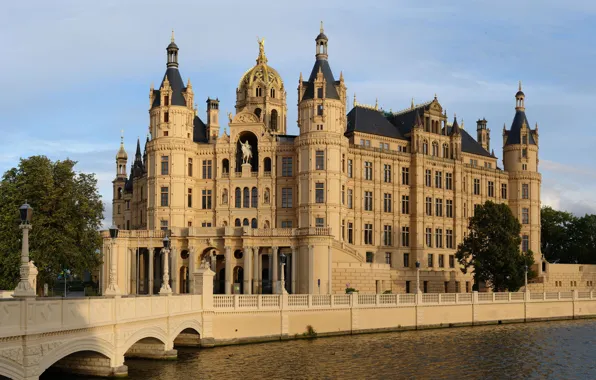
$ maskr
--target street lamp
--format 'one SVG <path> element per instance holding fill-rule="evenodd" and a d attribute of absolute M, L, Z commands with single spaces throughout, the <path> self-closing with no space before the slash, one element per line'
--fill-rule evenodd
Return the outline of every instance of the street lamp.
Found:
<path fill-rule="evenodd" d="M 417 272 L 416 285 L 416 294 L 420 293 L 420 289 L 419 285 L 420 281 L 420 263 L 418 259 L 415 263 L 416 268 Z"/>
<path fill-rule="evenodd" d="M 169 264 L 170 242 L 167 232 L 163 240 L 163 247 L 162 252 L 164 256 L 163 278 L 162 285 L 159 292 L 160 295 L 172 295 L 172 290 L 169 284 Z"/>
<path fill-rule="evenodd" d="M 525 273 L 525 292 L 528 292 L 528 265 L 525 265 L 524 269 Z"/>
<path fill-rule="evenodd" d="M 281 264 L 281 286 L 282 294 L 287 294 L 286 288 L 285 285 L 285 268 L 287 256 L 283 253 L 282 252 L 279 256 Z"/>
<path fill-rule="evenodd" d="M 119 231 L 118 226 L 112 225 L 109 229 L 109 234 L 111 239 L 110 250 L 110 262 L 109 281 L 108 286 L 105 292 L 105 296 L 118 296 L 121 294 L 118 286 L 116 277 L 117 275 L 116 262 L 115 245 L 115 241 L 118 237 Z"/>
<path fill-rule="evenodd" d="M 31 223 L 33 211 L 33 209 L 26 201 L 19 209 L 21 222 L 20 227 L 23 231 L 20 273 L 20 280 L 13 294 L 14 297 L 36 297 L 36 280 L 37 270 L 33 262 L 29 262 L 29 231 L 32 227 Z"/>

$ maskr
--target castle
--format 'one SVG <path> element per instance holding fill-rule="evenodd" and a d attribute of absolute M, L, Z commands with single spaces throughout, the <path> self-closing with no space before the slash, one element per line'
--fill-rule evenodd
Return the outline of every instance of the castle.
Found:
<path fill-rule="evenodd" d="M 172 242 L 169 256 L 170 284 L 174 293 L 193 292 L 193 273 L 205 262 L 215 271 L 215 293 L 298 293 L 325 294 L 343 292 L 347 286 L 363 292 L 415 292 L 418 272 L 421 292 L 471 292 L 473 277 L 460 271 L 453 254 L 466 235 L 469 218 L 473 216 L 475 207 L 488 200 L 507 203 L 522 225 L 522 250 L 534 252 L 539 279 L 545 269 L 540 252 L 540 196 L 541 176 L 538 170 L 539 127 L 532 128 L 525 114 L 525 95 L 520 86 L 515 96 L 515 113 L 510 129 L 503 128 L 503 167 L 498 167 L 498 160 L 490 146 L 490 131 L 484 118 L 477 121 L 475 139 L 458 122 L 455 115 L 451 121 L 436 97 L 422 104 L 412 104 L 400 112 L 387 112 L 376 106 L 359 105 L 354 95 L 352 110 L 347 109 L 348 99 L 344 77 L 333 75 L 328 52 L 328 40 L 322 28 L 315 40 L 315 61 L 308 79 L 298 78 L 298 136 L 287 134 L 286 86 L 277 71 L 269 65 L 261 39 L 256 64 L 241 76 L 236 92 L 235 112 L 220 120 L 218 99 L 208 98 L 205 121 L 197 114 L 193 87 L 189 79 L 185 84 L 179 69 L 179 49 L 173 38 L 167 48 L 167 68 L 159 88 L 149 89 L 150 134 L 142 151 L 140 140 L 128 175 L 128 157 L 122 143 L 116 157 L 117 175 L 113 182 L 113 222 L 120 230 L 118 239 L 112 241 L 104 233 L 104 274 L 110 270 L 110 249 L 116 250 L 118 291 L 124 294 L 156 294 L 161 287 L 164 262 L 160 254 L 163 237 L 167 234 Z"/>

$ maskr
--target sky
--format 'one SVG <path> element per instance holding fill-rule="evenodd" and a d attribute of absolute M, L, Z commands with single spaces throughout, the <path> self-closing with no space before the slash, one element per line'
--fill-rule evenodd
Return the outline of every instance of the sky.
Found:
<path fill-rule="evenodd" d="M 487 1 L 414 1 L 378 0 L 365 2 L 349 0 L 253 1 L 236 0 L 200 1 L 128 1 L 34 0 L 23 2 L 6 2 L 2 5 L 0 77 L 0 173 L 18 165 L 19 158 L 42 154 L 54 159 L 70 158 L 78 161 L 76 170 L 95 173 L 106 208 L 106 222 L 111 218 L 112 181 L 116 174 L 115 157 L 123 129 L 125 146 L 132 162 L 138 136 L 143 142 L 148 126 L 149 89 L 152 83 L 158 87 L 166 69 L 166 49 L 173 29 L 179 51 L 180 71 L 185 82 L 190 77 L 201 117 L 205 119 L 207 97 L 218 97 L 223 115 L 234 109 L 236 86 L 243 73 L 254 65 L 258 52 L 257 36 L 264 37 L 268 63 L 281 74 L 287 93 L 289 134 L 296 134 L 297 88 L 300 72 L 307 78 L 315 61 L 315 38 L 322 20 L 328 37 L 329 62 L 336 78 L 342 70 L 351 100 L 355 93 L 359 103 L 374 105 L 376 98 L 383 109 L 397 111 L 409 106 L 413 97 L 416 104 L 431 100 L 435 93 L 451 119 L 454 113 L 473 137 L 477 119 L 485 117 L 491 130 L 491 144 L 502 168 L 502 125 L 510 126 L 513 118 L 518 81 L 522 80 L 528 121 L 539 126 L 539 169 L 542 174 L 542 204 L 577 214 L 596 213 L 596 132 L 591 111 L 596 103 L 596 77 L 591 73 L 596 64 L 596 1 L 515 0 Z"/>

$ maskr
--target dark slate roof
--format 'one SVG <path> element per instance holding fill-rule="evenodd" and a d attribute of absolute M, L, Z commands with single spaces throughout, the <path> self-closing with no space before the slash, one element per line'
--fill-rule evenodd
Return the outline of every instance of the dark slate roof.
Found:
<path fill-rule="evenodd" d="M 326 82 L 326 98 L 340 100 L 339 96 L 335 87 L 336 82 L 334 78 L 329 64 L 326 59 L 317 59 L 315 62 L 308 81 L 306 85 L 306 89 L 304 93 L 303 100 L 308 99 L 314 99 L 314 82 L 316 78 L 320 68 L 323 74 L 323 76 Z"/>
<path fill-rule="evenodd" d="M 483 148 L 478 142 L 463 129 L 460 129 L 461 136 L 462 142 L 462 152 L 489 157 L 494 157 L 490 153 Z"/>
<path fill-rule="evenodd" d="M 416 116 L 429 104 L 423 104 L 416 107 L 407 111 L 396 114 L 388 114 L 387 117 L 391 124 L 398 128 L 402 135 L 404 136 L 409 133 L 410 133 L 416 122 Z"/>
<path fill-rule="evenodd" d="M 456 117 L 454 117 L 454 121 L 450 131 L 449 135 L 456 134 L 461 134 L 461 130 L 459 127 Z M 463 150 L 463 147 L 462 148 Z"/>
<path fill-rule="evenodd" d="M 208 138 L 206 129 L 207 129 L 206 125 L 203 122 L 199 117 L 195 115 L 193 123 L 193 141 L 199 143 L 203 143 L 208 142 Z"/>
<path fill-rule="evenodd" d="M 182 106 L 186 106 L 186 101 L 182 93 L 186 90 L 178 68 L 174 67 L 168 67 L 161 84 L 159 88 L 161 88 L 167 76 L 168 80 L 172 89 L 172 97 L 170 100 L 171 105 Z M 159 106 L 161 99 L 159 90 L 154 90 L 154 100 L 152 106 L 153 107 Z"/>
<path fill-rule="evenodd" d="M 357 131 L 358 132 L 366 133 L 390 137 L 392 138 L 405 139 L 405 138 L 398 128 L 387 120 L 382 112 L 382 111 L 356 105 L 347 115 L 347 127 L 346 134 Z"/>
<path fill-rule="evenodd" d="M 316 37 L 316 40 L 325 39 L 323 40 L 328 40 L 327 36 L 322 32 Z"/>
<path fill-rule="evenodd" d="M 507 134 L 507 140 L 505 145 L 520 144 L 521 142 L 521 129 L 524 122 L 525 121 L 527 128 L 530 129 L 530 125 L 527 119 L 525 112 L 522 110 L 517 110 L 513 120 L 510 130 L 506 132 Z M 534 138 L 532 133 L 529 133 L 529 144 L 536 145 Z"/>

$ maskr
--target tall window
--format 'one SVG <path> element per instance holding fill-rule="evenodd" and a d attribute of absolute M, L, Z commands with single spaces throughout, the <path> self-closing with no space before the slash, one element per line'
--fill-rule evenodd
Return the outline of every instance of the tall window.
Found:
<path fill-rule="evenodd" d="M 435 247 L 438 248 L 443 248 L 443 240 L 442 229 L 438 228 L 435 231 Z"/>
<path fill-rule="evenodd" d="M 354 208 L 353 207 L 353 191 L 352 189 L 348 189 L 347 192 L 347 207 L 350 209 Z"/>
<path fill-rule="evenodd" d="M 453 186 L 452 173 L 446 173 L 445 178 L 445 189 L 450 190 L 454 189 L 453 188 Z"/>
<path fill-rule="evenodd" d="M 202 209 L 211 209 L 212 207 L 212 190 L 203 189 L 202 192 Z"/>
<path fill-rule="evenodd" d="M 425 238 L 426 246 L 432 248 L 432 228 L 426 228 L 425 233 Z"/>
<path fill-rule="evenodd" d="M 169 112 L 165 111 L 167 112 L 164 112 L 164 122 L 167 122 L 165 123 L 169 122 Z"/>
<path fill-rule="evenodd" d="M 449 268 L 455 268 L 455 256 L 453 255 L 449 255 Z M 459 281 L 458 283 L 458 289 L 459 287 Z"/>
<path fill-rule="evenodd" d="M 406 269 L 407 268 L 410 266 L 409 261 L 409 253 L 404 253 L 403 256 L 403 265 Z"/>
<path fill-rule="evenodd" d="M 325 152 L 323 151 L 317 150 L 315 156 L 316 160 L 315 165 L 316 170 L 324 170 L 325 168 Z"/>
<path fill-rule="evenodd" d="M 241 194 L 241 190 L 238 186 L 235 190 L 235 207 L 237 208 L 241 208 L 241 202 L 242 198 Z"/>
<path fill-rule="evenodd" d="M 507 184 L 502 184 L 501 187 L 501 198 L 503 199 L 507 199 Z"/>
<path fill-rule="evenodd" d="M 423 154 L 428 155 L 428 143 L 425 139 L 423 142 Z"/>
<path fill-rule="evenodd" d="M 447 144 L 443 144 L 443 158 L 449 158 L 449 149 Z"/>
<path fill-rule="evenodd" d="M 529 224 L 529 209 L 527 208 L 522 208 L 522 224 Z"/>
<path fill-rule="evenodd" d="M 249 208 L 250 206 L 250 192 L 248 187 L 245 187 L 243 190 L 243 208 Z"/>
<path fill-rule="evenodd" d="M 409 214 L 409 196 L 405 195 L 402 195 L 402 214 Z"/>
<path fill-rule="evenodd" d="M 444 216 L 443 215 L 443 199 L 438 198 L 436 199 L 435 200 L 435 216 L 440 217 Z"/>
<path fill-rule="evenodd" d="M 446 207 L 445 209 L 446 213 L 446 217 L 451 218 L 453 217 L 453 200 L 448 200 L 450 199 L 446 200 Z"/>
<path fill-rule="evenodd" d="M 160 229 L 163 231 L 167 231 L 168 229 L 168 221 L 166 220 L 161 220 L 160 223 Z"/>
<path fill-rule="evenodd" d="M 282 204 L 281 207 L 284 208 L 292 208 L 293 206 L 292 192 L 292 188 L 282 188 L 282 195 L 281 200 Z"/>
<path fill-rule="evenodd" d="M 434 255 L 431 253 L 430 252 L 427 256 L 427 265 L 430 269 L 431 268 L 434 266 Z"/>
<path fill-rule="evenodd" d="M 407 167 L 402 167 L 402 185 L 409 185 L 409 168 Z"/>
<path fill-rule="evenodd" d="M 432 172 L 430 169 L 426 169 L 428 170 L 425 170 L 425 184 L 427 187 L 431 187 L 432 185 Z"/>
<path fill-rule="evenodd" d="M 438 264 L 439 268 L 443 268 L 444 266 L 444 256 L 445 255 L 442 254 L 438 255 Z"/>
<path fill-rule="evenodd" d="M 435 187 L 438 188 L 442 188 L 442 172 L 440 171 L 436 171 L 435 174 Z"/>
<path fill-rule="evenodd" d="M 192 158 L 188 158 L 188 176 L 191 177 L 192 177 L 193 173 L 193 160 Z"/>
<path fill-rule="evenodd" d="M 432 198 L 430 197 L 426 197 L 425 202 L 425 207 L 426 215 L 428 216 L 432 216 Z"/>
<path fill-rule="evenodd" d="M 523 252 L 527 252 L 529 249 L 529 236 L 527 235 L 523 235 L 522 238 L 522 250 Z"/>
<path fill-rule="evenodd" d="M 192 208 L 192 188 L 188 188 L 187 199 L 187 206 L 188 208 Z"/>
<path fill-rule="evenodd" d="M 251 207 L 253 208 L 257 208 L 258 206 L 258 191 L 256 187 L 253 187 L 251 190 Z"/>
<path fill-rule="evenodd" d="M 161 206 L 164 207 L 168 207 L 169 203 L 169 191 L 168 187 L 161 187 Z"/>
<path fill-rule="evenodd" d="M 409 227 L 407 226 L 403 226 L 402 229 L 402 246 L 405 247 L 409 247 Z"/>
<path fill-rule="evenodd" d="M 365 211 L 372 211 L 373 209 L 373 203 L 372 192 L 370 191 L 365 191 L 364 203 L 364 207 Z"/>
<path fill-rule="evenodd" d="M 341 201 L 342 205 L 345 204 L 345 185 L 342 185 L 341 192 Z"/>
<path fill-rule="evenodd" d="M 391 252 L 386 252 L 385 255 L 385 263 L 391 266 L 392 262 L 392 257 Z"/>
<path fill-rule="evenodd" d="M 446 248 L 452 249 L 454 248 L 453 239 L 453 230 L 447 229 L 446 232 Z"/>
<path fill-rule="evenodd" d="M 384 212 L 391 213 L 392 211 L 392 197 L 391 193 L 384 193 Z"/>
<path fill-rule="evenodd" d="M 480 179 L 475 178 L 474 181 L 474 195 L 480 195 Z"/>
<path fill-rule="evenodd" d="M 320 217 L 316 217 L 318 218 L 315 218 L 315 227 L 320 228 L 326 227 L 325 226 L 324 218 Z"/>
<path fill-rule="evenodd" d="M 439 148 L 437 143 L 435 142 L 433 142 L 432 145 L 432 155 L 435 156 L 439 156 Z"/>
<path fill-rule="evenodd" d="M 293 167 L 292 157 L 282 157 L 282 176 L 285 177 L 291 177 L 293 172 L 293 170 L 292 165 Z"/>
<path fill-rule="evenodd" d="M 390 178 L 392 177 L 391 170 L 391 165 L 385 164 L 384 167 L 384 182 L 389 183 L 391 183 L 392 179 Z"/>
<path fill-rule="evenodd" d="M 487 189 L 488 195 L 488 197 L 493 197 L 495 196 L 494 191 L 494 182 L 492 181 L 488 181 Z"/>
<path fill-rule="evenodd" d="M 162 156 L 161 159 L 161 175 L 168 175 L 169 173 L 169 156 Z"/>
<path fill-rule="evenodd" d="M 353 244 L 353 224 L 352 222 L 348 222 L 348 242 L 351 244 Z"/>
<path fill-rule="evenodd" d="M 364 244 L 368 245 L 372 245 L 373 243 L 373 237 L 372 224 L 368 223 L 365 223 L 364 228 Z"/>
<path fill-rule="evenodd" d="M 345 220 L 342 219 L 341 228 L 342 241 L 345 240 Z"/>
<path fill-rule="evenodd" d="M 392 226 L 390 225 L 384 225 L 383 236 L 383 242 L 385 246 L 391 246 L 392 244 Z"/>
<path fill-rule="evenodd" d="M 366 161 L 365 163 L 364 174 L 365 180 L 372 180 L 373 178 L 373 166 L 372 162 L 370 162 Z"/>
<path fill-rule="evenodd" d="M 212 177 L 212 160 L 203 160 L 203 173 L 202 178 L 205 179 L 211 179 Z"/>
<path fill-rule="evenodd" d="M 522 199 L 529 199 L 529 185 L 527 184 L 522 184 Z"/>
<path fill-rule="evenodd" d="M 325 190 L 324 183 L 316 183 L 315 186 L 315 202 L 318 203 L 323 203 L 325 202 L 325 198 L 324 194 Z"/>
<path fill-rule="evenodd" d="M 347 174 L 349 178 L 352 178 L 353 176 L 353 163 L 352 159 L 348 159 L 347 162 Z"/>

